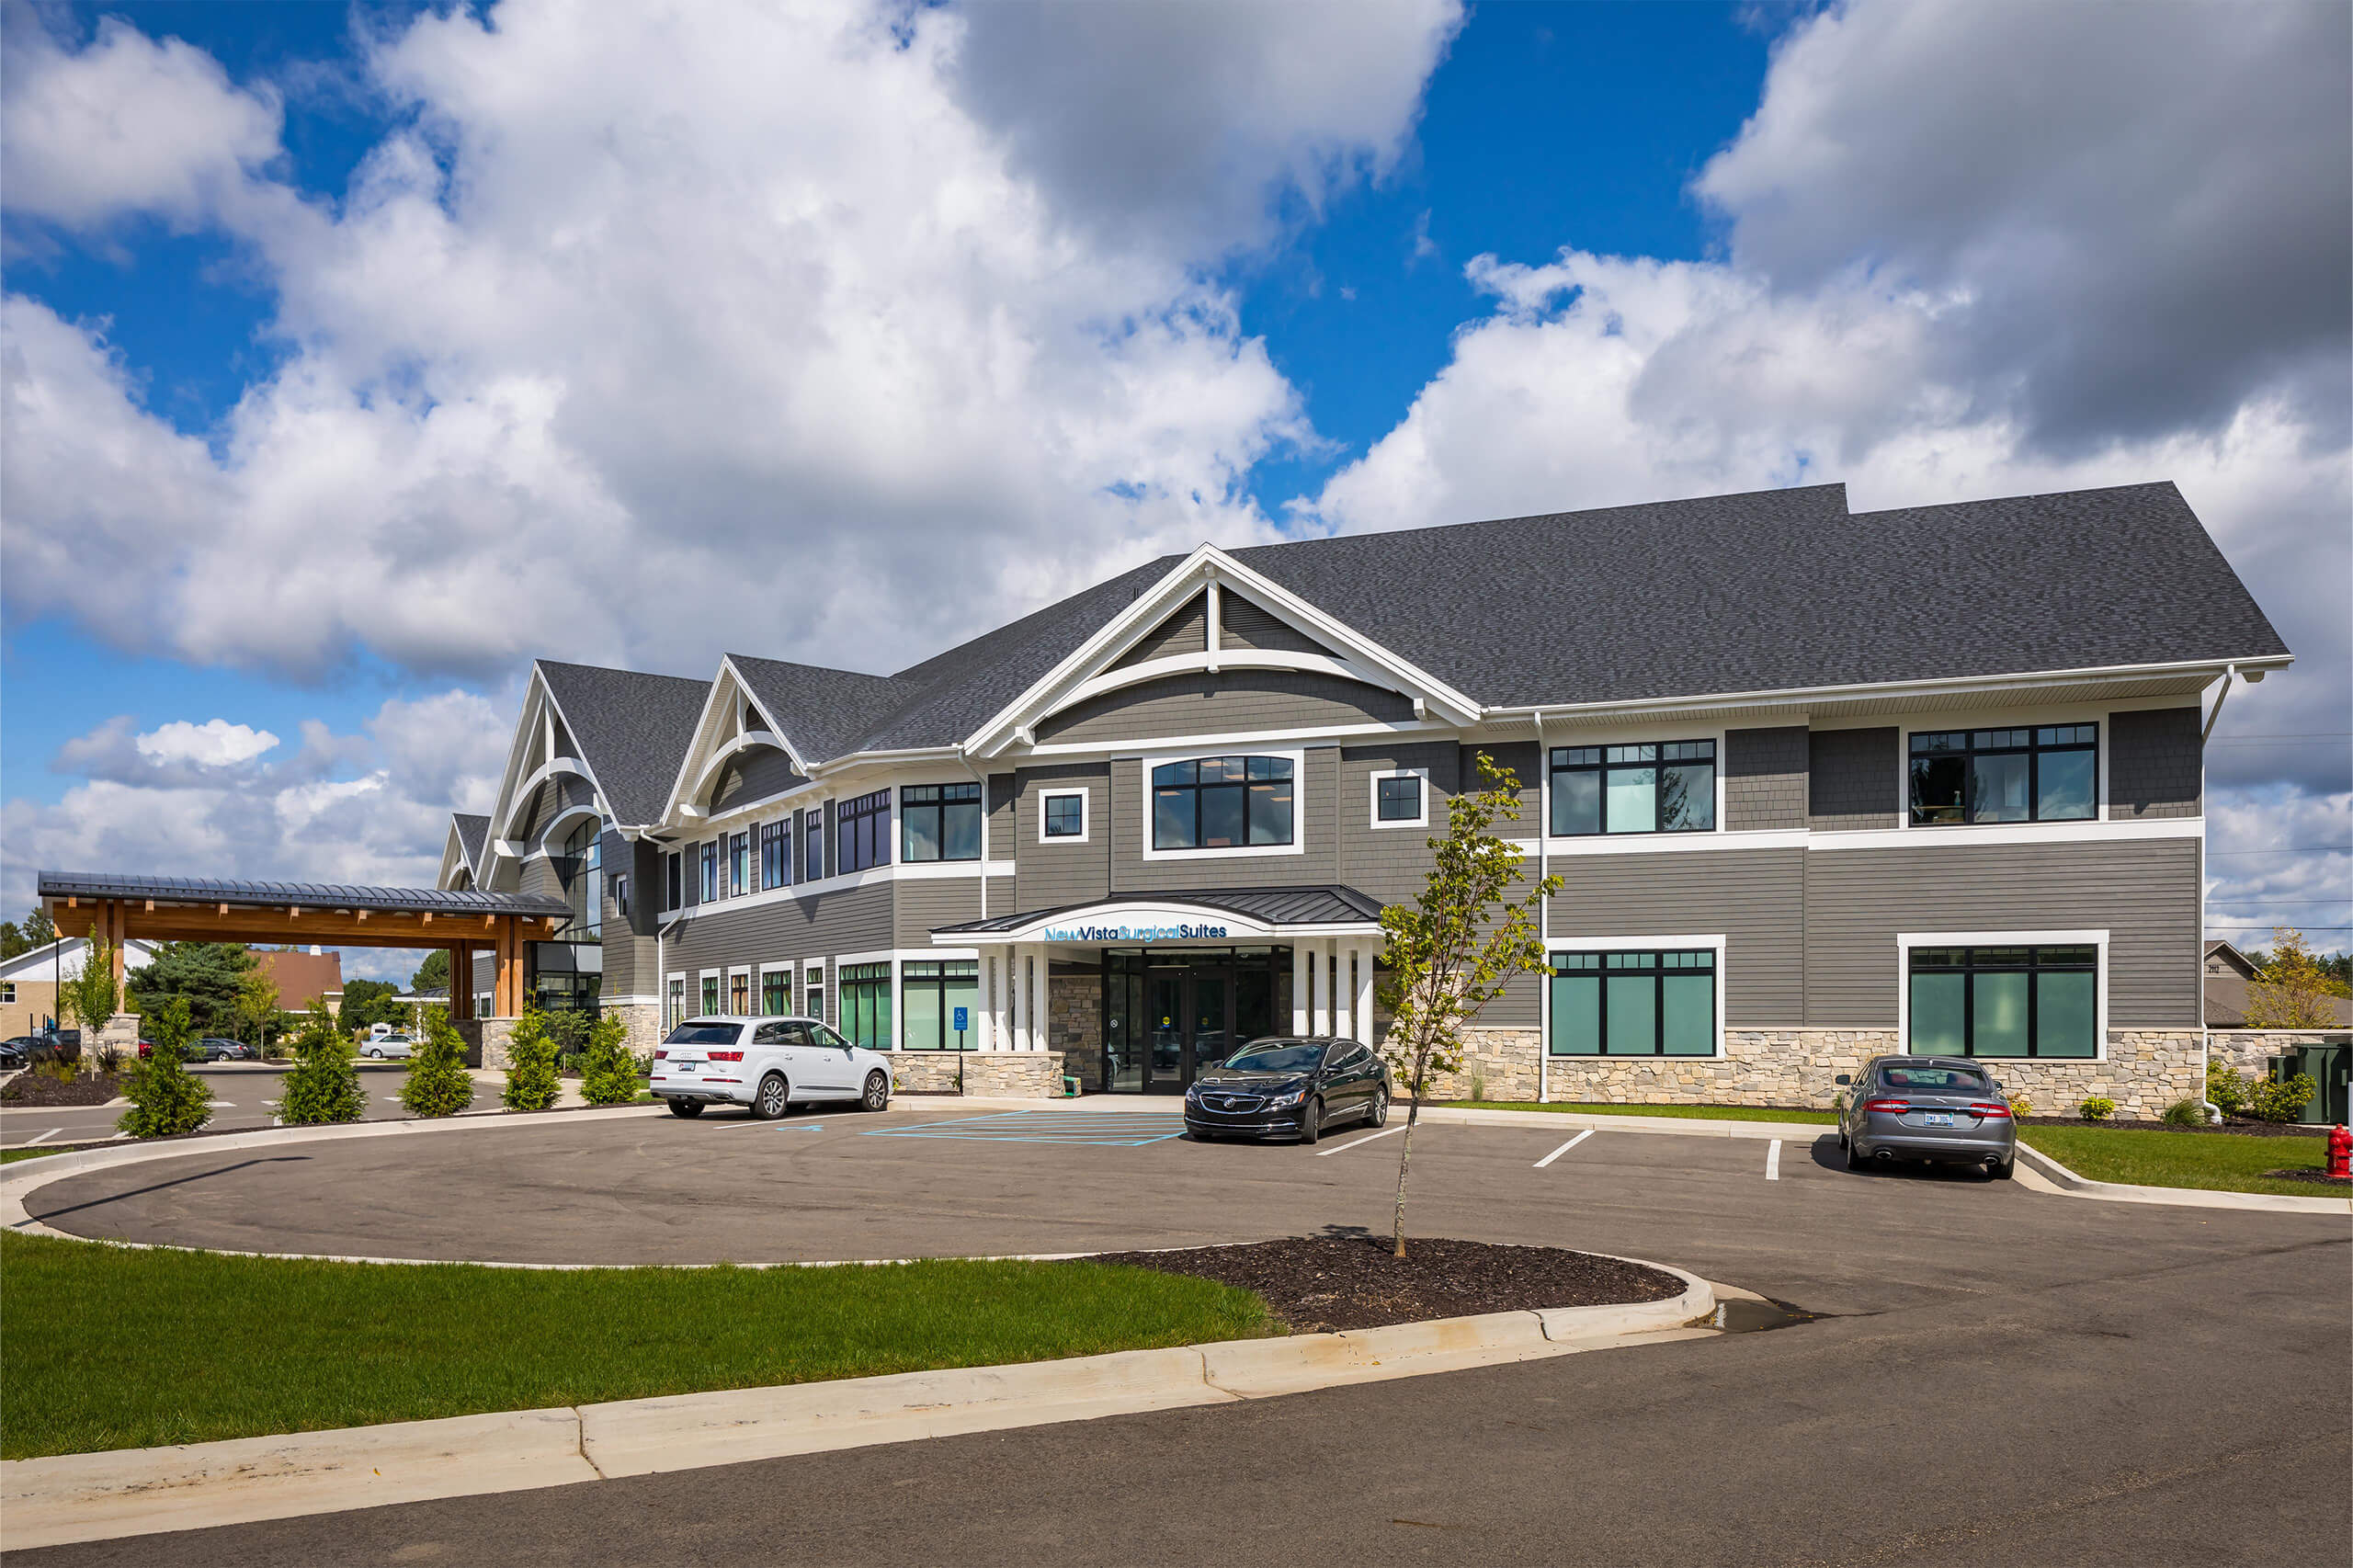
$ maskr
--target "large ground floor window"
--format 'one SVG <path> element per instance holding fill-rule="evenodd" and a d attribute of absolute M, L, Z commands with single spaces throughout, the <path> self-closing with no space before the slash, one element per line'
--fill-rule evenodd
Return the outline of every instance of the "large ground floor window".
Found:
<path fill-rule="evenodd" d="M 853 1043 L 871 1049 L 889 1050 L 892 1044 L 891 966 L 887 963 L 845 964 L 839 970 L 839 1028 Z"/>
<path fill-rule="evenodd" d="M 1909 951 L 1908 1049 L 1913 1054 L 2006 1058 L 2092 1058 L 2097 1055 L 2097 947 L 2086 946 L 1919 949 Z"/>
<path fill-rule="evenodd" d="M 971 1050 L 978 1048 L 978 962 L 969 960 L 905 961 L 902 966 L 903 1048 L 910 1050 Z M 955 1028 L 955 1014 L 960 1008 L 964 1010 L 966 1027 L 961 1031 Z"/>
<path fill-rule="evenodd" d="M 762 1012 L 770 1017 L 789 1016 L 792 1011 L 792 971 L 790 967 L 762 971 Z"/>
<path fill-rule="evenodd" d="M 1710 1056 L 1715 1052 L 1716 962 L 1711 949 L 1562 952 L 1552 954 L 1550 1053 L 1555 1056 Z"/>

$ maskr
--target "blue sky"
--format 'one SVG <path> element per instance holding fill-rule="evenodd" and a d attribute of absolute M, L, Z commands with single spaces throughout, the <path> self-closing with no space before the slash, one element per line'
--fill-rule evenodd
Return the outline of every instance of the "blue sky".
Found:
<path fill-rule="evenodd" d="M 2344 863 L 2278 851 L 2347 839 L 2343 603 L 2309 586 L 2345 559 L 2346 355 L 2342 73 L 2310 68 L 2341 31 L 2342 8 L 2280 6 L 2237 28 L 2216 8 L 1658 5 L 1130 7 L 894 11 L 896 46 L 847 9 L 833 46 L 716 4 L 673 35 L 581 41 L 558 0 L 482 11 L 283 4 L 118 6 L 6 14 L 10 93 L 14 119 L 5 227 L 12 379 L 44 412 L 13 419 L 0 767 L 11 903 L 38 862 L 255 858 L 268 874 L 430 875 L 437 812 L 480 802 L 520 670 L 534 653 L 700 674 L 723 646 L 870 668 L 892 666 L 1162 549 L 1839 478 L 1861 506 L 2176 477 L 2306 663 L 2226 711 L 2214 832 L 2229 912 L 2346 924 Z M 678 616 L 657 608 L 723 578 L 774 613 Z M 2147 82 L 2195 73 L 2211 103 L 2153 108 Z M 847 436 L 830 404 L 881 411 Z"/>

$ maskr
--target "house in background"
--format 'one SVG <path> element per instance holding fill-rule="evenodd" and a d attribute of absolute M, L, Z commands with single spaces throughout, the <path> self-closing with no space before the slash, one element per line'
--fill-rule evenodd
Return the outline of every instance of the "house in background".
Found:
<path fill-rule="evenodd" d="M 79 979 L 87 941 L 83 937 L 65 937 L 0 963 L 0 1040 L 40 1032 L 46 1024 L 57 1019 L 57 997 L 60 982 Z M 126 947 L 124 960 L 126 972 L 142 968 L 153 958 L 154 943 L 132 939 Z"/>
<path fill-rule="evenodd" d="M 2209 940 L 2205 945 L 2203 988 L 2206 1026 L 2214 1029 L 2249 1028 L 2246 1014 L 2250 1000 L 2249 985 L 2256 979 L 2256 967 L 2245 952 L 2226 940 Z M 2332 997 L 2336 1015 L 2334 1028 L 2353 1029 L 2353 1000 Z"/>
<path fill-rule="evenodd" d="M 314 945 L 306 951 L 252 949 L 256 971 L 267 977 L 278 989 L 278 1006 L 289 1013 L 302 1013 L 316 1000 L 324 1000 L 331 1012 L 339 1007 L 344 992 L 339 952 L 326 951 Z"/>

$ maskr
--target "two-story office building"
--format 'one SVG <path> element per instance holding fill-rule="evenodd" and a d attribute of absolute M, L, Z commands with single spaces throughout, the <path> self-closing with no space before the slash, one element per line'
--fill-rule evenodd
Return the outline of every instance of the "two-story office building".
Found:
<path fill-rule="evenodd" d="M 2291 657 L 2177 490 L 2161 483 L 1859 515 L 1834 485 L 1222 551 L 1157 560 L 891 676 L 728 655 L 709 680 L 537 665 L 493 818 L 453 821 L 443 883 L 563 892 L 580 917 L 533 957 L 541 998 L 624 1009 L 641 1042 L 690 1012 L 807 1012 L 896 1057 L 902 1086 L 1168 1091 L 1244 1039 L 1287 1030 L 1378 1036 L 1379 909 L 1420 889 L 1447 807 L 1484 752 L 1517 776 L 1527 869 L 1563 880 L 1541 923 L 1551 966 L 1486 1009 L 1456 1092 L 1506 1098 L 1828 1103 L 1834 1076 L 1878 1051 L 1975 1054 L 2046 1108 L 2100 1092 L 2151 1114 L 2201 1083 L 2202 707 Z"/>

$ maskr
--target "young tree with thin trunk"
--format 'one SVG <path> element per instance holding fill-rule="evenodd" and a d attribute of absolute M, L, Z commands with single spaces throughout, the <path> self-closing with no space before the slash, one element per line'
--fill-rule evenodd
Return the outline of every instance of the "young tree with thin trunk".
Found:
<path fill-rule="evenodd" d="M 2250 1028 L 2289 1030 L 2339 1028 L 2337 1003 L 2347 993 L 2323 960 L 2313 953 L 2300 929 L 2275 927 L 2273 947 L 2249 987 L 2245 1018 Z"/>
<path fill-rule="evenodd" d="M 84 1046 L 81 1057 L 83 1067 L 96 1072 L 97 1036 L 121 1007 L 121 986 L 114 971 L 118 948 L 101 939 L 94 924 L 85 945 L 81 971 L 75 978 L 60 983 L 58 1007 L 61 1016 L 73 1019 L 84 1032 Z"/>
<path fill-rule="evenodd" d="M 1461 1070 L 1463 1031 L 1514 976 L 1547 969 L 1536 916 L 1543 899 L 1559 891 L 1561 877 L 1545 877 L 1518 903 L 1506 902 L 1514 884 L 1524 879 L 1522 850 L 1488 831 L 1497 820 L 1518 820 L 1518 780 L 1483 751 L 1475 757 L 1481 788 L 1449 801 L 1447 835 L 1427 840 L 1436 858 L 1417 903 L 1386 906 L 1381 914 L 1389 971 L 1378 992 L 1393 1017 L 1381 1050 L 1393 1073 L 1407 1084 L 1410 1097 L 1403 1138 L 1392 1234 L 1393 1256 L 1406 1256 L 1405 1221 L 1412 1135 L 1429 1075 Z"/>

